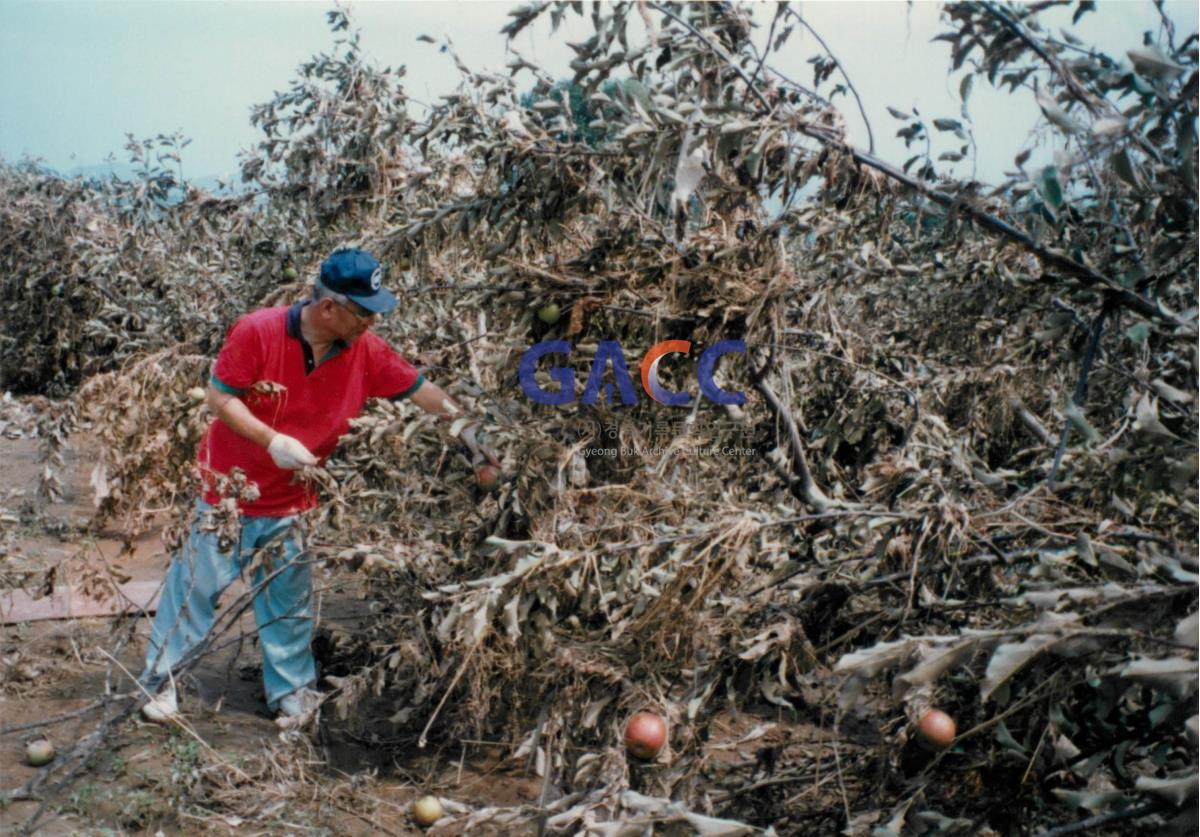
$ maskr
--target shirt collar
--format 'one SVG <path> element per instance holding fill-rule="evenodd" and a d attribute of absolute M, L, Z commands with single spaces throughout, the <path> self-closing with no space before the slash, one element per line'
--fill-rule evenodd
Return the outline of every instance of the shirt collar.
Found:
<path fill-rule="evenodd" d="M 303 300 L 289 307 L 286 317 L 286 332 L 288 336 L 297 339 L 303 340 L 301 332 L 301 310 L 312 300 Z"/>
<path fill-rule="evenodd" d="M 288 308 L 286 315 L 286 335 L 307 344 L 302 335 L 301 328 L 301 312 L 303 308 L 311 303 L 311 298 L 296 303 Z M 349 344 L 339 338 L 333 341 L 332 345 L 336 348 L 342 349 L 347 348 Z"/>

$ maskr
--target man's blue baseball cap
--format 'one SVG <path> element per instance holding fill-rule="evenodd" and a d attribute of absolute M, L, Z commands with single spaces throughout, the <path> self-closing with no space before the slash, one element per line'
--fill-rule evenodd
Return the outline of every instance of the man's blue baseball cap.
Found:
<path fill-rule="evenodd" d="M 382 287 L 383 267 L 375 257 L 362 250 L 349 248 L 335 251 L 322 263 L 319 278 L 320 283 L 330 290 L 343 295 L 367 310 L 379 314 L 386 314 L 396 307 L 397 299 L 390 291 Z"/>

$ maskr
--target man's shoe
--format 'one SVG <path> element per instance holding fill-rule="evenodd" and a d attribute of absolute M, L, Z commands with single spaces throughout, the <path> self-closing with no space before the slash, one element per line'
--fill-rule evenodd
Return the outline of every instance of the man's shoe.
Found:
<path fill-rule="evenodd" d="M 279 716 L 296 719 L 306 717 L 315 711 L 321 705 L 322 697 L 320 693 L 308 687 L 304 687 L 282 698 L 279 704 Z"/>
<path fill-rule="evenodd" d="M 149 721 L 157 723 L 167 723 L 178 717 L 178 709 L 177 696 L 174 684 L 169 681 L 163 685 L 155 696 L 141 708 L 142 715 Z"/>

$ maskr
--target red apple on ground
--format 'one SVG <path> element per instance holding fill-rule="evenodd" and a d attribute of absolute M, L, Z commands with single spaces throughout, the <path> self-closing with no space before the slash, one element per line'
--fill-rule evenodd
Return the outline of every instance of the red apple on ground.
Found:
<path fill-rule="evenodd" d="M 628 752 L 636 758 L 648 760 L 656 757 L 666 743 L 667 727 L 662 717 L 654 713 L 642 711 L 635 714 L 627 723 L 624 735 L 624 742 Z"/>
<path fill-rule="evenodd" d="M 956 734 L 956 724 L 952 717 L 938 709 L 931 709 L 924 714 L 918 723 L 918 734 L 922 744 L 932 750 L 942 750 L 951 746 Z"/>
<path fill-rule="evenodd" d="M 478 467 L 476 471 L 476 478 L 477 484 L 482 490 L 490 492 L 497 490 L 500 482 L 500 468 L 490 464 L 485 464 Z"/>

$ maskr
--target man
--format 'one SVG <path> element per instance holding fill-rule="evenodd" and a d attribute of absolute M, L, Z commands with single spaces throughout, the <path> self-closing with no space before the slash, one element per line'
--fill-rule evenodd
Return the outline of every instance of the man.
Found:
<path fill-rule="evenodd" d="M 382 266 L 371 254 L 354 248 L 332 253 L 322 264 L 311 298 L 291 306 L 256 310 L 236 321 L 219 353 L 207 388 L 207 404 L 216 417 L 201 442 L 197 460 L 206 484 L 190 534 L 170 567 L 155 619 L 141 682 L 158 693 L 141 709 L 146 718 L 163 723 L 177 715 L 179 704 L 171 669 L 202 642 L 215 622 L 215 606 L 222 591 L 244 570 L 252 570 L 252 582 L 259 590 L 253 603 L 263 656 L 263 677 L 268 705 L 283 717 L 307 717 L 319 704 L 312 653 L 311 569 L 296 516 L 317 505 L 316 487 L 299 472 L 327 458 L 369 398 L 409 398 L 428 413 L 450 419 L 463 412 L 440 387 L 427 381 L 382 339 L 370 331 L 377 317 L 395 309 L 396 297 L 382 286 Z M 235 467 L 257 486 L 237 499 L 239 531 L 234 539 L 216 530 L 214 513 Z M 475 422 L 470 422 L 458 433 L 477 462 L 481 457 L 498 466 L 495 455 L 475 439 Z"/>

